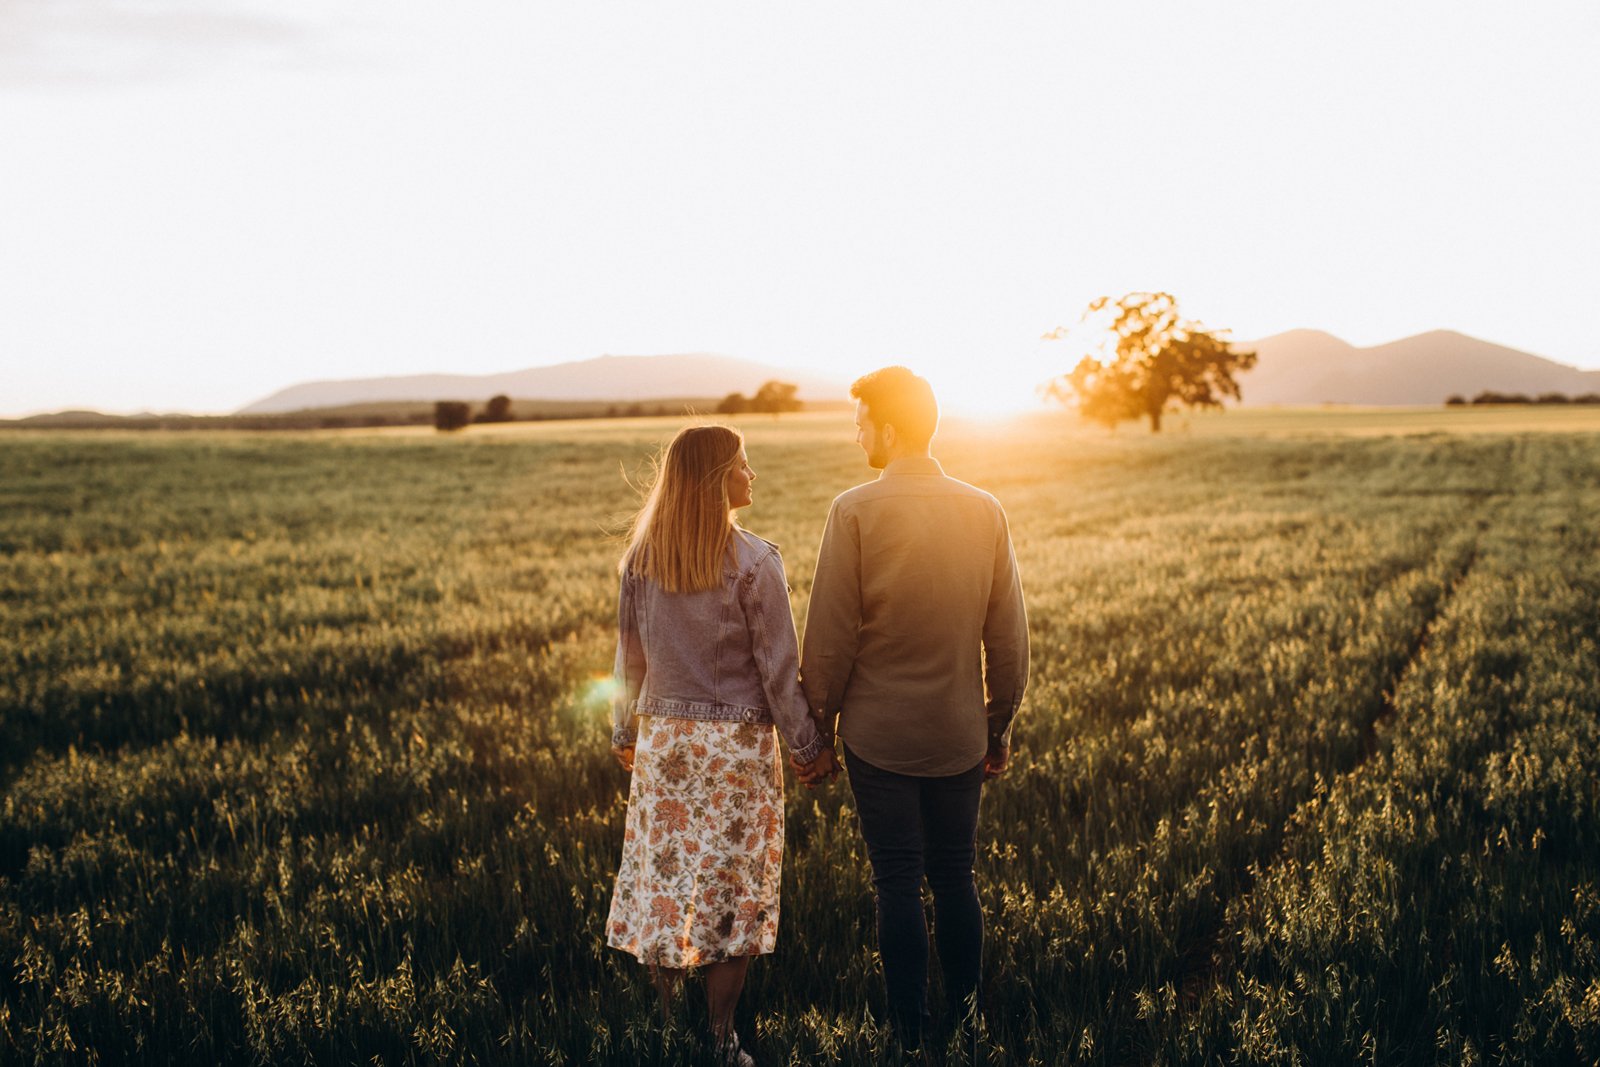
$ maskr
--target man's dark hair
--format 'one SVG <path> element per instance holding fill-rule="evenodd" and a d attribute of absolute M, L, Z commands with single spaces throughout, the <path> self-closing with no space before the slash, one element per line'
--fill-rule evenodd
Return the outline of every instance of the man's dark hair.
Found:
<path fill-rule="evenodd" d="M 929 382 L 903 366 L 890 366 L 872 372 L 859 378 L 851 385 L 850 396 L 862 402 L 872 420 L 880 426 L 892 425 L 900 438 L 913 447 L 924 447 L 929 444 L 937 428 L 939 415 L 937 402 Z"/>

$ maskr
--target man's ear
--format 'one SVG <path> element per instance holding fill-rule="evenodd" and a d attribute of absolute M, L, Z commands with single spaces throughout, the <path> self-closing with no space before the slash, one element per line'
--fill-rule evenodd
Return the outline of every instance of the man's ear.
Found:
<path fill-rule="evenodd" d="M 897 443 L 898 437 L 897 429 L 891 424 L 881 424 L 879 428 L 879 432 L 880 440 L 886 450 L 893 450 Z"/>

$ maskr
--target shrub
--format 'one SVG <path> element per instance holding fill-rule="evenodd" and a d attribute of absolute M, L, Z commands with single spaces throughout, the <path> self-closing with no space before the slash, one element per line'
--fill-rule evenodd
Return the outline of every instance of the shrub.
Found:
<path fill-rule="evenodd" d="M 467 403 L 456 401 L 439 401 L 435 403 L 434 416 L 434 424 L 437 430 L 444 432 L 459 430 L 467 426 L 471 418 L 471 408 Z"/>

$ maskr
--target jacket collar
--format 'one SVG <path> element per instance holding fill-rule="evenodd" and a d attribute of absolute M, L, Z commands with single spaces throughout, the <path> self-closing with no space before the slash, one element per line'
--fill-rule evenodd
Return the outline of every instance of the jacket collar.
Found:
<path fill-rule="evenodd" d="M 896 477 L 909 475 L 932 476 L 941 476 L 945 473 L 937 460 L 929 456 L 906 456 L 892 461 L 879 474 L 880 479 L 892 476 Z"/>

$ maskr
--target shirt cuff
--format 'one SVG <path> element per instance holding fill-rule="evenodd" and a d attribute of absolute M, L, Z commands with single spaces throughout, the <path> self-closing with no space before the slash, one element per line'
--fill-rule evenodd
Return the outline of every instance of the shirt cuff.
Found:
<path fill-rule="evenodd" d="M 816 758 L 826 746 L 823 737 L 819 734 L 811 743 L 801 748 L 791 748 L 791 755 L 794 761 L 804 764 L 809 763 Z"/>
<path fill-rule="evenodd" d="M 987 736 L 990 747 L 1009 747 L 1016 714 L 1021 705 L 1015 705 L 1002 711 L 998 708 L 991 708 L 988 713 Z"/>
<path fill-rule="evenodd" d="M 837 715 L 820 710 L 812 709 L 811 717 L 825 746 L 833 747 L 836 739 L 837 721 Z"/>

